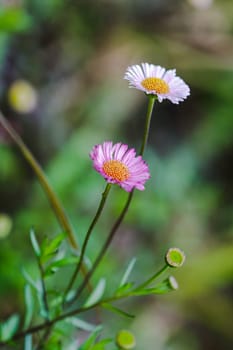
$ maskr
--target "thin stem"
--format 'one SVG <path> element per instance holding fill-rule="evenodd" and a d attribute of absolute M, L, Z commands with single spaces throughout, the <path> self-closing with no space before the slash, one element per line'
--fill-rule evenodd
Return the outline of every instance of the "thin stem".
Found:
<path fill-rule="evenodd" d="M 58 219 L 63 229 L 67 232 L 70 243 L 73 248 L 78 249 L 78 248 L 72 228 L 69 222 L 65 212 L 62 206 L 47 179 L 41 167 L 16 131 L 12 128 L 10 124 L 5 118 L 0 111 L 0 122 L 15 142 L 20 149 L 22 153 L 25 158 L 29 163 L 33 169 L 39 180 L 43 188 Z"/>
<path fill-rule="evenodd" d="M 107 303 L 118 301 L 118 300 L 126 298 L 134 294 L 132 294 L 132 293 L 144 287 L 150 283 L 156 278 L 164 272 L 169 267 L 166 265 L 150 278 L 145 282 L 140 285 L 135 289 L 132 292 L 132 290 L 125 294 L 121 295 L 116 295 L 103 299 L 88 307 L 83 307 L 72 310 L 60 315 L 52 320 L 46 322 L 32 327 L 25 330 L 21 332 L 15 334 L 11 340 L 12 341 L 19 339 L 26 336 L 26 335 L 35 333 L 44 329 L 49 328 L 56 323 L 65 319 L 65 318 L 73 316 L 90 310 Z M 0 346 L 5 344 L 8 342 L 0 342 Z"/>
<path fill-rule="evenodd" d="M 40 260 L 40 257 L 38 257 L 38 264 L 40 272 L 41 281 L 42 287 L 42 296 L 45 312 L 46 310 L 46 319 L 50 320 L 49 319 L 49 306 L 48 301 L 46 288 L 44 278 L 44 270 Z"/>
<path fill-rule="evenodd" d="M 14 341 L 24 337 L 30 334 L 32 334 L 40 331 L 44 329 L 49 328 L 58 322 L 63 320 L 67 318 L 93 309 L 103 304 L 119 300 L 127 297 L 131 295 L 130 293 L 122 295 L 116 296 L 115 296 L 104 299 L 97 302 L 88 307 L 83 307 L 72 310 L 60 315 L 57 317 L 51 320 L 37 325 L 27 329 L 21 332 L 16 333 L 12 338 L 10 341 Z M 7 344 L 7 340 L 6 342 L 2 341 L 1 343 L 0 341 L 0 346 Z"/>
<path fill-rule="evenodd" d="M 64 294 L 64 302 L 68 293 L 71 289 L 79 272 L 82 265 L 87 246 L 88 243 L 92 232 L 101 214 L 103 209 L 110 190 L 111 189 L 111 185 L 112 184 L 108 183 L 107 184 L 103 193 L 102 192 L 102 197 L 95 215 L 90 225 L 86 234 L 84 242 L 81 250 L 80 257 L 79 261 L 75 270 L 68 285 Z"/>
<path fill-rule="evenodd" d="M 16 131 L 12 128 L 10 124 L 4 116 L 0 110 L 0 122 L 4 128 L 8 133 L 17 145 L 21 152 L 32 168 L 37 176 L 40 183 L 45 192 L 48 199 L 61 227 L 67 234 L 69 242 L 72 248 L 78 251 L 79 247 L 75 238 L 75 234 L 63 207 L 56 194 L 49 183 L 49 182 L 41 167 L 37 161 L 23 141 Z M 87 273 L 86 267 L 82 264 L 82 271 L 84 275 Z"/>
<path fill-rule="evenodd" d="M 51 333 L 52 327 L 52 325 L 48 326 L 40 340 L 35 350 L 40 350 L 44 348 L 44 345 L 45 343 L 48 339 Z"/>
<path fill-rule="evenodd" d="M 113 226 L 102 248 L 93 265 L 90 271 L 88 272 L 79 288 L 78 289 L 74 297 L 71 302 L 75 300 L 80 297 L 80 296 L 91 276 L 92 276 L 99 264 L 106 252 L 117 230 L 124 218 L 127 212 L 132 199 L 133 194 L 133 190 L 129 195 L 126 203 L 120 215 Z"/>
<path fill-rule="evenodd" d="M 134 189 L 128 196 L 128 198 L 124 206 L 120 215 L 116 221 L 115 222 L 102 248 L 93 265 L 91 270 L 88 272 L 83 281 L 83 282 L 78 289 L 74 297 L 70 302 L 71 303 L 80 296 L 87 283 L 88 283 L 91 277 L 94 273 L 99 264 L 106 252 L 109 246 L 112 241 L 115 234 L 117 230 L 124 218 L 127 212 L 133 197 L 134 191 Z M 152 113 L 153 112 L 153 108 L 156 97 L 153 95 L 149 95 L 148 98 L 149 98 L 147 111 L 146 115 L 146 119 L 143 137 L 140 151 L 139 155 L 143 155 L 148 139 L 149 132 Z"/>
<path fill-rule="evenodd" d="M 170 267 L 167 265 L 166 265 L 162 268 L 151 277 L 147 280 L 138 286 L 137 287 L 134 291 L 136 291 L 142 289 L 148 285 L 150 284 L 164 272 Z"/>
<path fill-rule="evenodd" d="M 143 155 L 145 148 L 147 144 L 149 133 L 151 118 L 154 105 L 156 98 L 156 96 L 154 95 L 148 95 L 148 104 L 146 118 L 145 126 L 144 131 L 143 138 L 140 151 L 139 154 L 142 155 Z"/>

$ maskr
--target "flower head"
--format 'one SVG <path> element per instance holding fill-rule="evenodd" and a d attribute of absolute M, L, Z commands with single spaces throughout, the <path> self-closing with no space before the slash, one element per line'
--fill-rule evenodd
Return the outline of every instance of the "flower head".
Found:
<path fill-rule="evenodd" d="M 165 99 L 169 99 L 172 103 L 177 104 L 182 101 L 188 96 L 190 95 L 190 90 L 188 85 L 180 78 L 176 76 L 176 69 L 166 70 L 165 68 L 151 64 L 145 63 L 140 64 L 142 65 L 134 65 L 127 68 L 124 78 L 129 81 L 129 87 L 135 88 L 143 91 L 147 94 L 151 94 L 157 96 L 159 102 L 161 102 Z"/>
<path fill-rule="evenodd" d="M 181 267 L 185 261 L 185 255 L 183 251 L 181 249 L 177 248 L 170 248 L 167 252 L 165 258 L 165 260 L 168 266 L 173 267 Z"/>
<path fill-rule="evenodd" d="M 92 150 L 90 156 L 93 161 L 93 165 L 96 171 L 100 173 L 104 177 L 106 181 L 110 183 L 117 184 L 125 190 L 125 191 L 130 192 L 135 188 L 139 190 L 144 190 L 144 184 L 150 177 L 148 166 L 142 158 L 141 156 L 136 156 L 136 151 L 133 149 L 129 149 L 126 144 L 118 143 L 114 144 L 110 141 L 107 141 L 102 144 L 95 145 Z"/>
<path fill-rule="evenodd" d="M 117 335 L 116 338 L 116 344 L 120 349 L 125 350 L 129 350 L 134 349 L 136 345 L 136 341 L 135 337 L 133 333 L 127 330 L 120 330 Z"/>

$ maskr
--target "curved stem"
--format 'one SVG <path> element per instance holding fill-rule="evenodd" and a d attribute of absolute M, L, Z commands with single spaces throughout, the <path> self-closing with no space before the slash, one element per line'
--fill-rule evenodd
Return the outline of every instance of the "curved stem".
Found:
<path fill-rule="evenodd" d="M 76 250 L 80 248 L 78 245 L 75 238 L 75 234 L 63 207 L 56 194 L 49 183 L 49 182 L 40 165 L 35 158 L 23 141 L 16 131 L 12 128 L 10 124 L 0 111 L 0 122 L 4 128 L 15 142 L 19 148 L 24 157 L 28 162 L 34 171 L 41 185 L 44 190 L 52 208 L 59 222 L 61 227 L 67 234 L 69 242 L 72 248 Z M 86 269 L 84 265 L 82 265 L 82 271 L 84 275 L 87 273 Z"/>
<path fill-rule="evenodd" d="M 103 209 L 110 190 L 111 189 L 111 185 L 112 184 L 108 183 L 107 184 L 103 193 L 102 192 L 102 197 L 95 215 L 89 227 L 85 237 L 83 245 L 81 250 L 80 257 L 79 261 L 75 270 L 67 287 L 64 294 L 64 302 L 65 300 L 67 295 L 73 285 L 82 265 L 87 246 L 88 243 L 92 232 L 94 227 L 96 224 L 101 214 Z"/>

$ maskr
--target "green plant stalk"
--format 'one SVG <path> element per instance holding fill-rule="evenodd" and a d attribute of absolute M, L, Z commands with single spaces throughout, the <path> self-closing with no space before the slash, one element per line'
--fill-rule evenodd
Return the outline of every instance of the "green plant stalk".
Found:
<path fill-rule="evenodd" d="M 74 298 L 71 301 L 71 303 L 80 296 L 86 285 L 89 281 L 91 277 L 94 273 L 100 262 L 104 256 L 107 250 L 113 239 L 116 232 L 124 218 L 127 212 L 133 197 L 134 191 L 133 189 L 133 191 L 129 193 L 127 200 L 124 207 L 123 208 L 121 213 L 118 218 L 115 222 L 103 246 L 92 267 L 92 268 L 87 274 L 84 279 L 82 283 L 75 294 Z M 145 126 L 140 152 L 141 157 L 144 153 L 145 149 L 148 139 L 151 120 L 154 104 L 156 97 L 153 95 L 148 95 L 149 100 L 147 109 Z"/>
<path fill-rule="evenodd" d="M 147 145 L 149 133 L 150 128 L 151 118 L 155 101 L 156 100 L 156 96 L 151 94 L 152 95 L 148 95 L 148 100 L 149 98 L 148 104 L 146 117 L 146 121 L 145 124 L 143 137 L 141 146 L 139 154 L 142 156 L 144 153 L 146 145 Z"/>
<path fill-rule="evenodd" d="M 37 257 L 39 269 L 40 270 L 40 274 L 42 287 L 42 295 L 44 307 L 47 315 L 46 319 L 48 319 L 48 321 L 50 317 L 49 314 L 49 307 L 47 293 L 44 278 L 44 270 L 40 260 L 40 257 Z"/>
<path fill-rule="evenodd" d="M 64 294 L 64 303 L 66 297 L 68 293 L 71 289 L 73 285 L 83 263 L 83 261 L 88 243 L 92 232 L 101 214 L 105 204 L 112 185 L 113 184 L 108 183 L 107 184 L 103 193 L 102 192 L 102 197 L 95 215 L 89 227 L 84 240 L 80 255 L 80 258 L 75 270 L 67 287 Z"/>
<path fill-rule="evenodd" d="M 163 273 L 170 268 L 168 267 L 170 266 L 166 265 L 164 266 L 157 272 L 151 277 L 147 280 L 134 289 L 134 291 L 137 291 L 142 289 L 150 284 Z"/>
<path fill-rule="evenodd" d="M 104 304 L 113 302 L 126 298 L 130 296 L 135 296 L 137 295 L 133 295 L 134 290 L 133 290 L 129 292 L 128 293 L 103 299 L 87 307 L 83 307 L 77 308 L 60 315 L 57 317 L 53 319 L 37 325 L 29 328 L 21 332 L 16 333 L 12 338 L 11 340 L 5 342 L 0 342 L 0 346 L 7 344 L 10 341 L 10 342 L 15 341 L 28 335 L 31 334 L 41 331 L 47 328 L 49 328 L 58 322 L 63 320 L 67 318 L 81 313 L 86 312 L 100 306 L 104 305 Z"/>
<path fill-rule="evenodd" d="M 84 279 L 71 301 L 72 302 L 80 297 L 80 296 L 91 276 L 92 276 L 96 269 L 106 252 L 106 251 L 110 244 L 115 234 L 123 219 L 125 215 L 128 210 L 133 194 L 133 190 L 129 195 L 126 203 L 120 215 L 113 226 L 103 246 L 94 263 L 91 269 L 87 274 Z"/>
<path fill-rule="evenodd" d="M 37 161 L 23 141 L 16 131 L 12 128 L 10 124 L 0 111 L 0 123 L 12 138 L 19 148 L 24 157 L 28 162 L 37 176 L 38 179 L 46 195 L 62 229 L 67 233 L 68 240 L 70 244 L 73 249 L 78 250 L 79 248 L 75 238 L 75 234 L 63 207 L 56 194 L 49 183 L 49 182 L 41 167 Z M 82 271 L 85 276 L 87 272 L 86 267 L 82 264 Z"/>
<path fill-rule="evenodd" d="M 46 328 L 44 334 L 41 338 L 36 348 L 34 349 L 37 350 L 42 350 L 44 347 L 45 343 L 49 337 L 51 333 L 52 329 L 52 325 L 47 327 Z"/>

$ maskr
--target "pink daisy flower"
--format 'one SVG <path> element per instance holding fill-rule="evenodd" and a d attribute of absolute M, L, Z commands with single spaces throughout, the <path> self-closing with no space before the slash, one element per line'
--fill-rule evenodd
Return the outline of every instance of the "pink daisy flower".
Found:
<path fill-rule="evenodd" d="M 135 188 L 139 190 L 144 190 L 144 184 L 150 177 L 148 166 L 142 158 L 141 156 L 136 156 L 136 151 L 133 149 L 129 149 L 126 144 L 118 143 L 114 144 L 110 141 L 107 141 L 102 144 L 95 145 L 90 153 L 90 157 L 93 161 L 93 166 L 97 172 L 99 172 L 105 179 L 109 183 L 117 184 L 125 190 L 125 191 L 130 192 Z"/>
<path fill-rule="evenodd" d="M 135 88 L 143 91 L 147 94 L 152 94 L 157 96 L 159 102 L 163 102 L 163 99 L 169 99 L 172 103 L 177 104 L 182 101 L 188 96 L 190 95 L 190 90 L 188 85 L 180 78 L 176 76 L 176 69 L 166 70 L 165 68 L 151 64 L 145 63 L 140 64 L 142 65 L 134 65 L 127 68 L 124 78 L 129 81 L 129 87 Z"/>

